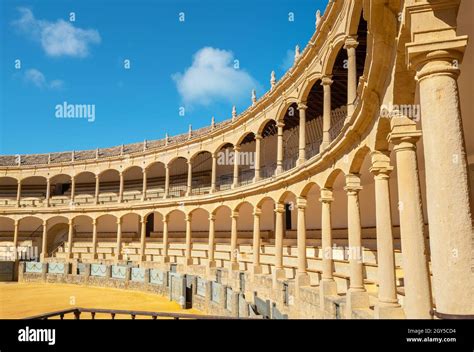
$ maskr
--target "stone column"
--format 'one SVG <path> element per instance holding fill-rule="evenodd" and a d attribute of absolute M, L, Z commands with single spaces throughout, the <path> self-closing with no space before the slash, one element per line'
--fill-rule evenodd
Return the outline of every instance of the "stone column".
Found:
<path fill-rule="evenodd" d="M 306 102 L 302 102 L 298 104 L 299 116 L 299 157 L 297 163 L 298 165 L 303 164 L 306 160 L 306 111 L 308 107 L 307 108 Z"/>
<path fill-rule="evenodd" d="M 46 193 L 45 197 L 46 207 L 49 207 L 50 205 L 50 201 L 51 187 L 51 183 L 50 178 L 47 178 L 46 181 Z"/>
<path fill-rule="evenodd" d="M 255 174 L 254 181 L 256 182 L 260 180 L 261 178 L 261 143 L 262 137 L 260 134 L 256 134 L 255 137 L 256 144 L 255 161 Z"/>
<path fill-rule="evenodd" d="M 283 240 L 285 231 L 284 224 L 285 207 L 283 203 L 276 204 L 275 212 L 276 216 L 275 223 L 275 265 L 273 275 L 273 285 L 275 289 L 278 283 L 278 279 L 283 279 L 286 277 L 285 272 L 283 266 Z"/>
<path fill-rule="evenodd" d="M 99 200 L 100 186 L 100 177 L 101 176 L 97 175 L 95 177 L 96 182 L 95 187 L 95 203 L 96 205 L 99 204 Z"/>
<path fill-rule="evenodd" d="M 323 123 L 323 137 L 320 149 L 320 152 L 324 150 L 328 147 L 331 142 L 330 130 L 331 128 L 331 111 L 332 109 L 331 86 L 333 82 L 330 76 L 322 77 L 322 81 L 321 86 L 322 84 L 324 92 Z"/>
<path fill-rule="evenodd" d="M 306 198 L 298 197 L 297 200 L 298 217 L 297 220 L 297 239 L 298 257 L 298 261 L 296 281 L 296 286 L 299 288 L 303 286 L 310 286 L 310 280 L 307 271 L 306 241 L 306 212 L 307 202 Z"/>
<path fill-rule="evenodd" d="M 260 234 L 260 224 L 261 208 L 255 208 L 254 214 L 253 229 L 253 248 L 252 246 L 253 254 L 253 260 L 252 275 L 262 274 L 262 269 L 260 263 L 260 241 L 261 243 Z"/>
<path fill-rule="evenodd" d="M 92 219 L 92 225 L 93 229 L 92 238 L 92 257 L 93 259 L 97 259 L 98 258 L 97 249 L 97 219 L 93 218 L 95 219 Z"/>
<path fill-rule="evenodd" d="M 185 264 L 188 265 L 193 265 L 192 252 L 192 228 L 191 230 L 192 215 L 188 214 L 185 219 L 186 223 L 186 238 L 185 259 Z"/>
<path fill-rule="evenodd" d="M 146 261 L 146 256 L 145 252 L 146 246 L 146 230 L 147 218 L 146 216 L 142 216 L 141 221 L 141 228 L 140 247 L 140 261 L 142 262 Z"/>
<path fill-rule="evenodd" d="M 116 261 L 122 260 L 123 259 L 122 252 L 122 218 L 120 217 L 118 218 L 117 219 L 117 235 L 116 250 L 115 257 Z"/>
<path fill-rule="evenodd" d="M 147 185 L 147 172 L 145 168 L 143 171 L 143 177 L 142 194 L 142 202 L 146 201 Z"/>
<path fill-rule="evenodd" d="M 20 221 L 17 219 L 15 219 L 14 222 L 14 227 L 13 246 L 13 251 L 14 249 L 13 258 L 15 260 L 17 260 L 18 256 L 18 243 L 19 231 L 19 227 Z"/>
<path fill-rule="evenodd" d="M 234 160 L 233 179 L 233 183 L 232 188 L 234 188 L 238 187 L 239 183 L 239 160 L 240 160 L 239 156 L 240 146 L 235 146 L 234 149 Z"/>
<path fill-rule="evenodd" d="M 123 202 L 123 198 L 124 184 L 124 177 L 123 172 L 120 172 L 119 177 L 120 178 L 119 183 L 119 187 L 118 202 L 121 203 Z"/>
<path fill-rule="evenodd" d="M 390 151 L 376 151 L 371 154 L 372 160 L 372 166 L 370 170 L 374 176 L 375 190 L 376 224 L 377 248 L 378 278 L 378 303 L 375 308 L 375 318 L 382 319 L 403 318 L 404 314 L 398 301 L 396 287 L 395 263 L 391 213 L 390 189 L 389 185 L 390 175 L 394 168 L 390 164 Z"/>
<path fill-rule="evenodd" d="M 320 283 L 320 306 L 322 310 L 325 306 L 325 297 L 328 297 L 337 295 L 337 286 L 333 276 L 332 230 L 331 213 L 331 206 L 334 199 L 332 190 L 323 188 L 321 191 L 320 201 L 322 205 L 322 262 L 323 266 L 322 275 L 322 279 Z"/>
<path fill-rule="evenodd" d="M 209 232 L 208 253 L 208 274 L 210 274 L 211 269 L 216 267 L 215 256 L 214 257 L 215 251 L 215 218 L 216 218 L 214 214 L 211 214 L 209 218 Z"/>
<path fill-rule="evenodd" d="M 70 202 L 71 204 L 69 205 L 73 206 L 75 201 L 75 176 L 72 176 L 71 179 L 71 185 Z"/>
<path fill-rule="evenodd" d="M 192 191 L 192 162 L 190 159 L 187 163 L 188 167 L 187 178 L 187 187 L 186 196 L 190 196 Z"/>
<path fill-rule="evenodd" d="M 277 175 L 283 172 L 283 157 L 284 153 L 283 148 L 284 148 L 283 143 L 283 133 L 284 123 L 285 122 L 281 121 L 277 123 L 278 132 L 277 139 L 277 162 L 276 175 Z"/>
<path fill-rule="evenodd" d="M 391 120 L 391 133 L 389 137 L 391 143 L 395 145 L 394 150 L 396 155 L 400 223 L 401 240 L 403 260 L 405 294 L 404 305 L 405 314 L 408 319 L 431 319 L 432 300 L 431 296 L 430 277 L 428 266 L 428 256 L 425 242 L 423 213 L 416 152 L 416 145 L 422 134 L 416 127 L 416 123 L 406 117 L 400 116 L 394 116 Z"/>
<path fill-rule="evenodd" d="M 21 184 L 22 180 L 19 179 L 17 182 L 17 195 L 16 199 L 17 207 L 20 207 L 21 199 Z"/>
<path fill-rule="evenodd" d="M 348 86 L 347 99 L 348 97 L 347 113 L 348 117 L 351 117 L 354 111 L 355 107 L 355 103 L 357 95 L 357 70 L 356 53 L 356 49 L 359 43 L 357 41 L 357 37 L 347 37 L 345 43 L 344 49 L 346 49 L 348 57 Z"/>
<path fill-rule="evenodd" d="M 164 216 L 163 219 L 163 263 L 168 263 L 170 262 L 168 254 L 169 244 L 168 224 L 168 220 L 167 216 Z"/>
<path fill-rule="evenodd" d="M 215 193 L 216 191 L 216 184 L 217 176 L 216 178 L 217 172 L 217 156 L 214 152 L 212 155 L 212 166 L 211 185 L 211 193 Z"/>
<path fill-rule="evenodd" d="M 48 257 L 47 240 L 48 233 L 47 230 L 47 220 L 43 220 L 43 225 L 42 244 L 42 248 L 40 256 L 40 261 L 42 262 Z"/>
<path fill-rule="evenodd" d="M 70 259 L 73 258 L 72 248 L 73 246 L 73 226 L 74 222 L 73 219 L 69 219 L 68 224 L 69 228 L 68 229 L 68 253 L 67 257 Z"/>
<path fill-rule="evenodd" d="M 360 184 L 360 175 L 354 174 L 348 174 L 346 177 L 346 187 L 343 189 L 347 192 L 348 230 L 349 260 L 350 270 L 350 286 L 346 294 L 346 318 L 351 318 L 354 309 L 369 309 L 369 297 L 364 285 L 362 234 L 360 215 L 359 197 L 359 193 L 362 188 Z"/>
<path fill-rule="evenodd" d="M 164 198 L 168 198 L 169 194 L 170 175 L 169 165 L 167 163 L 165 166 L 165 181 Z"/>
<path fill-rule="evenodd" d="M 474 315 L 474 300 L 472 296 L 474 292 L 474 253 L 472 249 L 474 245 L 473 218 L 470 200 L 470 188 L 467 156 L 463 131 L 460 101 L 457 79 L 460 73 L 459 65 L 462 60 L 467 41 L 467 36 L 450 39 L 442 43 L 436 39 L 436 43 L 430 43 L 429 47 L 420 43 L 420 48 L 415 44 L 407 50 L 413 67 L 416 68 L 423 125 L 423 141 L 426 178 L 427 205 L 433 278 L 433 289 L 436 300 L 436 311 L 442 314 Z M 452 1 L 453 6 L 457 1 Z"/>
<path fill-rule="evenodd" d="M 231 270 L 239 270 L 238 255 L 237 243 L 238 231 L 237 223 L 239 215 L 239 211 L 232 211 L 231 218 L 232 221 L 231 226 Z"/>

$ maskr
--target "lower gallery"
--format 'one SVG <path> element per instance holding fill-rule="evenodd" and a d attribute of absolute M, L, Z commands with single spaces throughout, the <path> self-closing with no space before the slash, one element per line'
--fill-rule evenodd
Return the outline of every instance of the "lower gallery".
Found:
<path fill-rule="evenodd" d="M 0 157 L 0 233 L 1 279 L 31 284 L 71 284 L 143 291 L 167 297 L 183 308 L 192 307 L 203 314 L 233 317 L 361 319 L 466 318 L 474 317 L 474 269 L 472 209 L 474 170 L 473 106 L 472 101 L 473 51 L 467 40 L 473 29 L 469 16 L 474 10 L 471 0 L 333 0 L 317 18 L 315 31 L 305 49 L 296 48 L 294 64 L 278 82 L 272 73 L 268 91 L 261 97 L 252 96 L 252 106 L 238 115 L 234 108 L 231 119 L 166 139 L 96 150 Z"/>

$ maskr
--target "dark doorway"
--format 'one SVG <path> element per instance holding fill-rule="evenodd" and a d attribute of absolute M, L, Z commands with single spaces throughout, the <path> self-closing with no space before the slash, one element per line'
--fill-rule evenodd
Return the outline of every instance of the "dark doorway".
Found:
<path fill-rule="evenodd" d="M 151 234 L 154 230 L 154 213 L 152 213 L 148 215 L 146 226 L 146 237 L 150 237 Z"/>
<path fill-rule="evenodd" d="M 285 229 L 287 230 L 291 230 L 292 228 L 292 224 L 291 211 L 292 205 L 290 204 L 285 204 Z"/>

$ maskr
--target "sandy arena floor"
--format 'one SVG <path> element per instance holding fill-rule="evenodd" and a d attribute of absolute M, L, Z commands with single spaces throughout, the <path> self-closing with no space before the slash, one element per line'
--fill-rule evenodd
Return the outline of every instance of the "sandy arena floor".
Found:
<path fill-rule="evenodd" d="M 75 307 L 148 311 L 157 312 L 175 312 L 191 314 L 201 314 L 196 309 L 182 310 L 177 303 L 171 302 L 166 298 L 153 294 L 109 288 L 89 287 L 85 286 L 62 284 L 22 283 L 0 283 L 0 319 L 17 319 Z M 82 313 L 80 319 L 90 319 L 90 314 Z M 110 318 L 110 315 L 104 316 L 97 314 L 95 319 Z M 116 316 L 116 319 L 125 318 L 129 319 L 131 317 Z M 73 315 L 64 317 L 71 319 Z"/>

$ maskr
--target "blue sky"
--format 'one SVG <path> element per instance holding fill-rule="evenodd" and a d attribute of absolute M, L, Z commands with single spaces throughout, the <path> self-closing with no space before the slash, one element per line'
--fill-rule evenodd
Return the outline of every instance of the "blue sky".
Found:
<path fill-rule="evenodd" d="M 259 97 L 268 89 L 271 69 L 279 79 L 290 65 L 295 45 L 305 46 L 315 29 L 315 11 L 326 7 L 327 0 L 128 0 L 32 0 L 28 1 L 2 0 L 0 7 L 0 154 L 37 153 L 72 150 L 92 149 L 148 140 L 163 138 L 167 132 L 171 135 L 186 132 L 190 123 L 195 129 L 209 124 L 212 116 L 221 121 L 231 116 L 232 105 L 236 104 L 238 112 L 245 110 L 251 102 L 251 90 L 255 88 Z M 61 119 L 56 117 L 56 105 L 71 104 L 87 104 L 95 107 L 95 120 L 91 123 L 86 119 Z M 289 21 L 289 12 L 294 13 L 294 21 Z M 126 69 L 126 60 L 130 60 L 130 68 Z M 76 21 L 70 21 L 72 11 Z"/>

